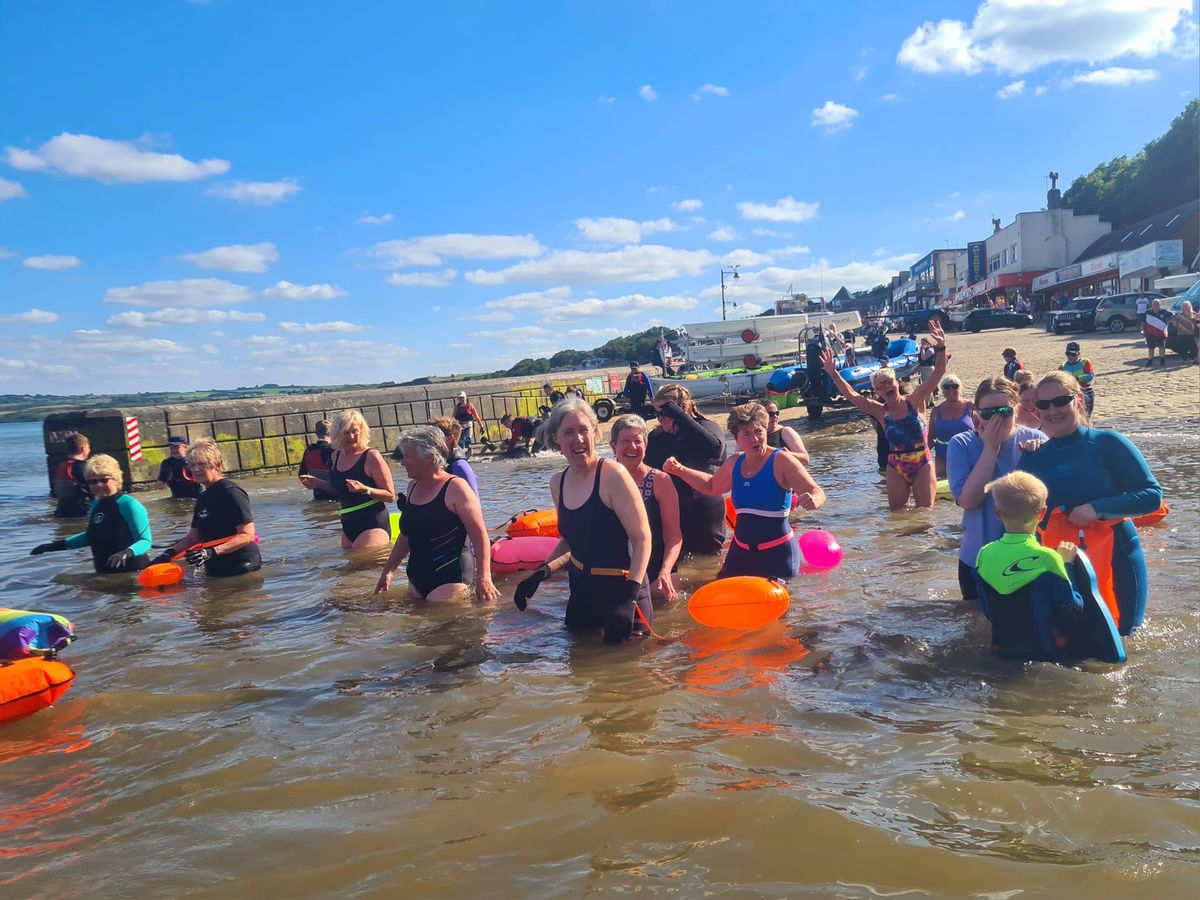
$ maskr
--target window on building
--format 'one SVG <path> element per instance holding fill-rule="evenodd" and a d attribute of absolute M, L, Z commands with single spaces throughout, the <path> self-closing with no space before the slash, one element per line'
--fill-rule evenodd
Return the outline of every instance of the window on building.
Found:
<path fill-rule="evenodd" d="M 1010 248 L 1011 256 L 1011 262 L 1016 263 L 1018 258 L 1017 251 L 1017 245 L 1015 244 Z"/>

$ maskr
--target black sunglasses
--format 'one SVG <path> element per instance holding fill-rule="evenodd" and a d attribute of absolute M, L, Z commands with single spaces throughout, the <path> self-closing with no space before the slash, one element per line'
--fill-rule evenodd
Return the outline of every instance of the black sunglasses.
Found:
<path fill-rule="evenodd" d="M 1059 408 L 1069 405 L 1074 399 L 1074 394 L 1066 394 L 1047 400 L 1036 400 L 1035 405 L 1040 410 L 1049 410 L 1052 406 Z"/>
<path fill-rule="evenodd" d="M 1002 406 L 991 408 L 980 408 L 977 410 L 982 421 L 989 421 L 993 416 L 998 415 L 1004 418 L 1011 418 L 1014 414 L 1013 408 L 1009 406 Z"/>
<path fill-rule="evenodd" d="M 90 478 L 86 479 L 86 483 L 90 485 L 101 485 L 106 483 L 112 479 L 108 476 L 97 478 Z"/>

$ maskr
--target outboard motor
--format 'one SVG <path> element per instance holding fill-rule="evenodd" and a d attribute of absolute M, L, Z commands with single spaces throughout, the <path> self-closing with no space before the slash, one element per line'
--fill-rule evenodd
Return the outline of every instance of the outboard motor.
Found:
<path fill-rule="evenodd" d="M 806 345 L 806 367 L 808 376 L 809 396 L 814 399 L 828 399 L 827 378 L 820 357 L 823 347 L 823 341 L 820 337 L 814 336 L 809 339 Z"/>

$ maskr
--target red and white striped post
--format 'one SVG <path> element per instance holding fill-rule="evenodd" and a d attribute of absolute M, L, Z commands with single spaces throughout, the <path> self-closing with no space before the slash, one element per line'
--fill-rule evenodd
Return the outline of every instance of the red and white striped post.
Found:
<path fill-rule="evenodd" d="M 141 445 L 139 426 L 137 417 L 130 416 L 125 418 L 125 428 L 129 453 L 131 461 L 141 461 L 143 457 Z"/>

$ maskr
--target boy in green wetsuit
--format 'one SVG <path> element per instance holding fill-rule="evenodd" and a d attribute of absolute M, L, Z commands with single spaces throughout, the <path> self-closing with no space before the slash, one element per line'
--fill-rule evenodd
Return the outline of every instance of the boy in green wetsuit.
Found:
<path fill-rule="evenodd" d="M 1081 655 L 1081 647 L 1072 648 L 1073 639 L 1083 628 L 1083 601 L 1068 577 L 1065 563 L 1074 561 L 1076 547 L 1065 542 L 1056 550 L 1041 546 L 1034 533 L 1046 510 L 1047 487 L 1038 479 L 1020 470 L 988 484 L 985 489 L 993 498 L 995 510 L 1006 530 L 1000 539 L 984 545 L 978 553 L 976 573 L 982 610 L 992 624 L 992 645 L 1001 655 L 1032 660 L 1057 661 Z"/>

